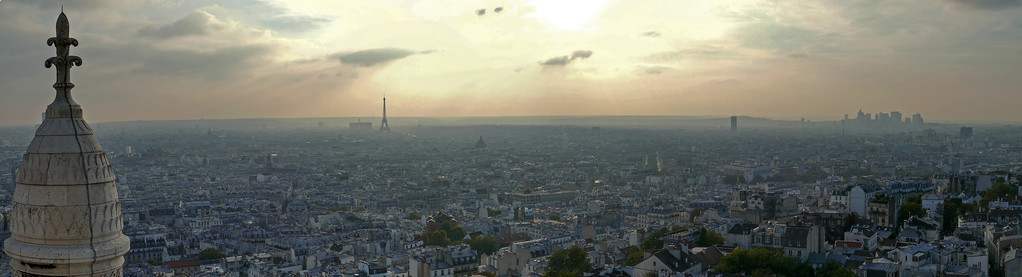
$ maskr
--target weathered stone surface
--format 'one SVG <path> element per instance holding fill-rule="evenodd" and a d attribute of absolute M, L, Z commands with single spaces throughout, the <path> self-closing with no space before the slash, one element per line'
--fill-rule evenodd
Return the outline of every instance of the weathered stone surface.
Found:
<path fill-rule="evenodd" d="M 122 234 L 123 222 L 113 171 L 105 154 L 93 134 L 93 130 L 82 117 L 81 107 L 70 97 L 70 90 L 75 86 L 67 81 L 72 66 L 81 66 L 81 58 L 68 55 L 69 45 L 77 46 L 77 40 L 68 37 L 68 24 L 66 16 L 61 12 L 57 26 L 57 36 L 48 40 L 48 44 L 57 46 L 57 56 L 46 60 L 46 67 L 57 66 L 58 81 L 53 86 L 57 91 L 55 100 L 47 107 L 46 117 L 37 130 L 16 176 L 16 185 L 11 209 L 8 215 L 11 237 L 4 242 L 4 251 L 11 259 L 14 276 L 122 276 L 123 255 L 129 250 L 129 238 Z"/>
<path fill-rule="evenodd" d="M 19 170 L 17 176 L 17 183 L 21 184 L 42 185 L 72 185 L 111 182 L 116 179 L 105 153 L 98 152 L 92 153 L 66 153 L 36 154 L 30 153 L 23 158 L 22 168 L 27 170 Z"/>

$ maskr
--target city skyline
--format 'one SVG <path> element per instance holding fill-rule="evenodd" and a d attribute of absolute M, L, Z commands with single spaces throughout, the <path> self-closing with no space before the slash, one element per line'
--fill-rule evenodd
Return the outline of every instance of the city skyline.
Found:
<path fill-rule="evenodd" d="M 175 114 L 147 113 L 159 121 L 133 119 L 131 100 L 71 91 L 124 83 L 145 97 L 164 82 L 142 83 L 135 79 L 148 73 L 186 80 L 199 68 L 210 72 L 175 88 L 194 105 L 217 105 L 223 114 L 250 107 L 249 94 L 195 96 L 203 82 L 231 84 L 254 80 L 253 89 L 276 89 L 272 77 L 293 77 L 293 68 L 262 76 L 255 76 L 281 59 L 272 57 L 239 68 L 252 76 L 193 66 L 179 56 L 191 50 L 163 49 L 165 67 L 110 66 L 112 59 L 149 46 L 130 41 L 124 49 L 105 47 L 111 37 L 77 32 L 62 6 L 45 48 L 54 47 L 55 55 L 37 61 L 56 72 L 51 86 L 54 94 L 34 132 L 27 126 L 0 129 L 0 270 L 0 276 L 163 276 L 590 277 L 729 276 L 1016 276 L 1022 266 L 1022 127 L 1009 124 L 945 124 L 922 111 L 882 107 L 904 104 L 894 100 L 829 121 L 768 119 L 735 107 L 730 117 L 604 115 L 465 117 L 387 117 L 387 97 L 381 97 L 381 117 L 325 117 L 174 120 L 197 111 L 168 101 L 159 106 L 181 110 Z M 328 56 L 346 66 L 375 68 L 378 79 L 410 57 L 440 52 L 380 48 Z M 567 18 L 547 15 L 552 1 L 473 11 L 477 17 L 526 10 L 557 30 L 593 32 L 599 8 L 559 7 L 587 10 L 593 18 Z M 594 50 L 577 50 L 536 63 L 544 69 L 590 74 L 547 86 L 568 86 L 607 77 L 580 65 L 594 59 Z M 210 33 L 211 13 L 200 11 L 201 20 L 190 19 L 159 28 L 142 27 L 136 35 L 164 39 Z M 470 98 L 454 97 L 445 113 L 467 116 L 473 108 L 494 110 L 520 108 L 496 95 L 473 95 L 502 103 L 480 106 Z M 95 101 L 101 114 L 123 115 L 117 123 L 90 125 L 78 100 Z M 419 101 L 394 107 L 398 114 L 413 114 L 442 100 L 398 92 L 398 99 Z M 192 40 L 207 65 L 237 53 Z M 252 114 L 299 111 L 308 106 L 283 102 L 286 96 L 265 95 L 277 104 Z M 413 79 L 425 71 L 437 78 L 419 85 L 444 85 L 451 72 L 421 70 L 404 76 Z M 522 97 L 540 114 L 548 103 Z M 295 67 L 322 66 L 323 60 L 304 60 Z M 179 2 L 146 2 L 142 5 L 192 5 Z M 761 105 L 778 110 L 782 97 Z M 101 51 L 78 53 L 96 41 Z M 578 106 L 568 105 L 557 111 L 574 114 Z M 125 80 L 105 79 L 126 70 Z M 346 90 L 366 85 L 353 79 Z M 831 105 L 828 114 L 843 110 L 842 105 Z M 415 86 L 414 82 L 375 84 Z M 730 99 L 717 105 L 741 105 Z M 952 103 L 956 111 L 969 103 Z M 300 98 L 317 106 L 323 101 Z M 82 25 L 96 26 L 87 17 Z M 660 38 L 658 31 L 643 36 Z M 83 82 L 71 83 L 81 73 Z"/>
<path fill-rule="evenodd" d="M 392 99 L 391 117 L 433 117 L 615 115 L 726 116 L 734 113 L 756 117 L 784 119 L 838 120 L 856 110 L 919 112 L 934 122 L 1017 122 L 1021 114 L 1011 104 L 1022 99 L 1018 69 L 1022 10 L 1016 1 L 918 1 L 887 3 L 713 1 L 676 3 L 638 3 L 618 1 L 477 1 L 450 3 L 272 1 L 162 2 L 96 1 L 0 1 L 0 54 L 0 82 L 5 84 L 0 126 L 38 124 L 38 107 L 51 100 L 34 85 L 48 82 L 36 59 L 53 55 L 36 44 L 51 31 L 52 15 L 62 4 L 82 22 L 73 35 L 96 42 L 78 50 L 96 70 L 75 76 L 92 122 L 234 118 L 377 117 L 384 94 Z"/>

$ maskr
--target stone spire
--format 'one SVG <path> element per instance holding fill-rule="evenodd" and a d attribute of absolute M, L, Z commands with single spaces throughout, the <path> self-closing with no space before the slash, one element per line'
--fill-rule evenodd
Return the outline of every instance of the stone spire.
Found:
<path fill-rule="evenodd" d="M 11 259 L 14 276 L 122 276 L 123 255 L 129 250 L 129 240 L 122 232 L 123 223 L 113 171 L 105 154 L 93 135 L 93 129 L 82 119 L 82 110 L 69 93 L 74 86 L 70 81 L 71 66 L 82 66 L 82 58 L 68 55 L 70 46 L 78 46 L 78 40 L 69 37 L 69 22 L 63 11 L 56 21 L 56 36 L 47 40 L 47 45 L 56 46 L 56 56 L 45 60 L 46 68 L 56 67 L 55 100 L 47 107 L 46 117 L 37 130 L 18 171 L 12 207 L 9 213 L 10 238 L 4 242 L 4 251 Z"/>

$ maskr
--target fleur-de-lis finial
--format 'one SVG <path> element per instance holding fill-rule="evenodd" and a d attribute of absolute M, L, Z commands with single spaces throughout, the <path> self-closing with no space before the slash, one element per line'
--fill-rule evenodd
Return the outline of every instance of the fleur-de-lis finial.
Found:
<path fill-rule="evenodd" d="M 52 37 L 47 40 L 47 45 L 56 47 L 56 56 L 50 58 L 45 61 L 44 66 L 49 69 L 52 66 L 56 66 L 57 80 L 53 87 L 58 90 L 74 88 L 74 86 L 70 81 L 70 68 L 73 66 L 81 66 L 83 62 L 81 58 L 77 56 L 70 56 L 69 53 L 70 46 L 78 46 L 78 40 L 69 37 L 69 23 L 67 17 L 62 11 L 56 23 L 56 36 Z"/>

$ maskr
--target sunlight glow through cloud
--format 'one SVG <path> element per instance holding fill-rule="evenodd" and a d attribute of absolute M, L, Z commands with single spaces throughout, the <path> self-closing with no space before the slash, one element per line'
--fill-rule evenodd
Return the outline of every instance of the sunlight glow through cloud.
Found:
<path fill-rule="evenodd" d="M 947 0 L 913 0 L 874 2 L 799 0 L 773 1 L 743 0 L 330 0 L 132 1 L 114 0 L 3 0 L 0 4 L 0 80 L 5 86 L 0 104 L 0 126 L 38 122 L 38 106 L 27 104 L 49 101 L 37 93 L 52 83 L 52 72 L 38 65 L 53 53 L 38 41 L 52 35 L 53 11 L 64 5 L 81 46 L 71 50 L 89 63 L 75 74 L 81 103 L 90 107 L 91 121 L 195 118 L 360 116 L 377 114 L 379 97 L 386 93 L 394 102 L 393 116 L 610 115 L 727 115 L 734 114 L 831 120 L 856 109 L 917 111 L 933 119 L 990 120 L 1022 118 L 1014 103 L 1022 102 L 1019 46 L 1022 42 L 1022 6 L 949 5 Z M 148 84 L 145 93 L 136 92 L 139 83 Z M 575 53 L 587 53 L 586 58 L 572 58 Z"/>
<path fill-rule="evenodd" d="M 588 30 L 592 28 L 589 24 L 602 13 L 610 0 L 535 0 L 524 3 L 524 5 L 535 7 L 536 11 L 528 15 L 534 17 L 562 31 L 571 31 Z"/>

